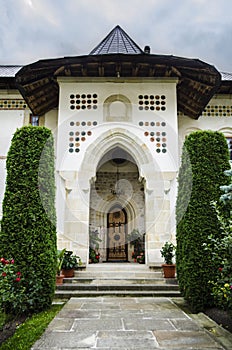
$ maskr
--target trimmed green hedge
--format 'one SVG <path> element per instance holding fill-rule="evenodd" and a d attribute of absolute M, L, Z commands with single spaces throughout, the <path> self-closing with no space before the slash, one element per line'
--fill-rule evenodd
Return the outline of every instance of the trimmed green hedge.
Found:
<path fill-rule="evenodd" d="M 55 287 L 56 261 L 56 225 L 55 202 L 54 154 L 53 138 L 50 130 L 44 127 L 25 126 L 15 132 L 7 157 L 7 172 L 6 189 L 3 204 L 3 216 L 1 224 L 0 243 L 0 255 L 6 258 L 13 258 L 18 268 L 22 274 L 22 281 L 25 288 L 25 296 L 24 300 L 26 312 L 35 312 L 40 311 L 50 306 L 54 295 Z"/>
<path fill-rule="evenodd" d="M 207 242 L 207 237 L 211 235 L 218 237 L 220 231 L 219 224 L 216 213 L 211 203 L 213 201 L 218 201 L 221 195 L 220 186 L 225 184 L 228 180 L 223 172 L 230 167 L 228 149 L 225 137 L 220 132 L 202 131 L 191 133 L 185 140 L 183 149 L 181 166 L 179 173 L 179 184 L 176 208 L 177 234 L 177 242 L 176 259 L 178 282 L 182 293 L 193 311 L 197 312 L 212 304 L 212 299 L 210 287 L 208 281 L 214 280 L 217 269 L 214 265 L 211 256 L 211 251 L 204 251 L 203 244 Z"/>

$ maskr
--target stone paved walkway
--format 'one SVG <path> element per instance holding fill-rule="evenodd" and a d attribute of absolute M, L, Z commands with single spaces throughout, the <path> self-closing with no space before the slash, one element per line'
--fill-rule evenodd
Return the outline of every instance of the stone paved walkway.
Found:
<path fill-rule="evenodd" d="M 177 304 L 183 303 L 181 298 L 176 299 L 164 298 L 137 298 L 99 297 L 94 298 L 71 298 L 51 323 L 41 338 L 36 342 L 32 348 L 34 350 L 55 350 L 86 349 L 110 350 L 141 349 L 149 350 L 153 349 L 168 350 L 213 350 L 232 349 L 232 341 L 229 333 L 225 332 L 219 327 L 215 327 L 215 323 L 206 318 L 197 316 L 193 318 L 182 310 Z M 209 323 L 206 326 L 208 330 L 204 329 L 205 323 Z"/>

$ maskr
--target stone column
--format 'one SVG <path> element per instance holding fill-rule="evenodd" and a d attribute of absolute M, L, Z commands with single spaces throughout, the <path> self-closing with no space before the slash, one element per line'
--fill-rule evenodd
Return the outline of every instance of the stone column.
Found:
<path fill-rule="evenodd" d="M 65 204 L 64 221 L 63 232 L 60 232 L 58 236 L 58 244 L 59 248 L 66 248 L 73 251 L 76 255 L 80 256 L 84 263 L 88 263 L 89 247 L 89 193 L 90 189 L 88 187 L 84 190 L 80 188 L 78 181 L 78 173 L 73 171 L 63 172 L 61 174 L 64 180 L 65 188 Z"/>
<path fill-rule="evenodd" d="M 161 248 L 166 241 L 173 241 L 173 233 L 171 228 L 172 214 L 171 209 L 173 206 L 170 200 L 175 201 L 175 198 L 171 197 L 169 193 L 171 186 L 171 182 L 176 175 L 176 173 L 170 173 L 162 174 L 163 179 L 157 179 L 154 181 L 153 188 L 146 188 L 145 193 L 145 203 L 146 225 L 146 243 L 147 261 L 148 265 L 159 263 L 163 262 L 160 252 Z"/>

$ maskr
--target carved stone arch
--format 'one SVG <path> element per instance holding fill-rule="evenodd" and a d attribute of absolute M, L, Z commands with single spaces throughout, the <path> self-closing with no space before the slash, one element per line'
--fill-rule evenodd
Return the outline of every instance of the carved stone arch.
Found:
<path fill-rule="evenodd" d="M 230 127 L 223 127 L 218 130 L 218 131 L 224 134 L 226 138 L 227 137 L 232 137 L 232 128 Z"/>
<path fill-rule="evenodd" d="M 189 127 L 191 128 L 187 128 L 185 131 L 184 135 L 185 137 L 192 133 L 193 132 L 200 131 L 201 129 L 197 127 Z"/>
<path fill-rule="evenodd" d="M 130 131 L 120 128 L 114 128 L 116 129 L 111 129 L 101 134 L 87 149 L 83 158 L 83 159 L 79 174 L 79 184 L 82 190 L 88 190 L 90 185 L 90 181 L 95 178 L 97 167 L 102 157 L 109 151 L 116 147 L 119 147 L 124 150 L 131 155 L 134 159 L 138 168 L 139 175 L 140 179 L 145 178 L 146 180 L 146 188 L 153 188 L 154 176 L 149 170 L 151 168 L 151 164 L 154 164 L 153 158 L 148 148 L 144 146 L 144 142 L 140 138 Z"/>
<path fill-rule="evenodd" d="M 230 162 L 231 160 L 232 162 L 232 128 L 230 127 L 222 127 L 224 128 L 220 128 L 218 131 L 224 134 L 225 138 L 226 138 L 229 151 Z"/>
<path fill-rule="evenodd" d="M 105 226 L 105 219 L 106 213 L 108 213 L 111 208 L 118 205 L 119 206 L 121 206 L 126 211 L 128 219 L 128 225 L 131 227 L 136 218 L 137 207 L 137 203 L 132 199 L 125 204 L 124 200 L 119 198 L 113 198 L 113 196 L 111 201 L 102 201 L 99 206 L 99 213 L 101 220 L 102 226 Z"/>
<path fill-rule="evenodd" d="M 104 102 L 103 107 L 103 115 L 104 121 L 111 121 L 109 122 L 116 121 L 123 121 L 128 122 L 132 121 L 132 109 L 131 102 L 126 96 L 119 94 L 109 96 Z"/>

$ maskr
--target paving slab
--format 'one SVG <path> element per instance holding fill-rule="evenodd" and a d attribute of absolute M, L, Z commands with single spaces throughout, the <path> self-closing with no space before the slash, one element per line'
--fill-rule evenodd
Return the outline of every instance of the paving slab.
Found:
<path fill-rule="evenodd" d="M 148 350 L 152 349 L 167 350 L 232 350 L 232 335 L 222 329 L 206 317 L 205 320 L 202 314 L 196 315 L 192 315 L 182 307 L 183 302 L 182 298 L 161 298 L 143 297 L 137 298 L 131 297 L 96 297 L 94 298 L 71 298 L 65 305 L 49 325 L 42 337 L 35 343 L 31 350 L 63 350 L 80 349 L 112 350 L 143 349 Z"/>
<path fill-rule="evenodd" d="M 199 331 L 192 332 L 194 331 L 154 331 L 154 334 L 158 342 L 159 346 L 164 348 L 167 349 L 171 347 L 171 348 L 175 348 L 179 349 L 180 347 L 187 346 L 191 349 L 193 346 L 201 349 L 214 348 L 218 348 L 218 345 L 215 340 L 210 337 L 211 336 L 207 334 L 198 330 Z"/>

